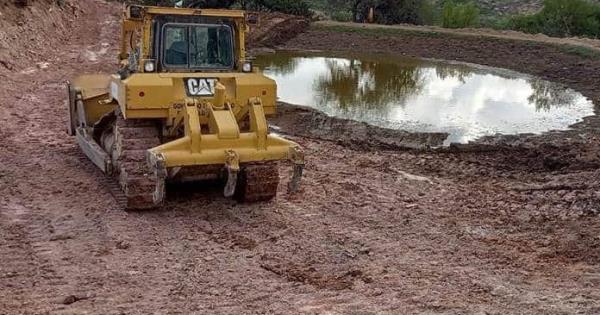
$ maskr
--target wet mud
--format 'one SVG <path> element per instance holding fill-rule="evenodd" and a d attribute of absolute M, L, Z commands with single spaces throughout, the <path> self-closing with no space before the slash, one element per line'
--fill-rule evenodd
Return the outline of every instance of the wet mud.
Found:
<path fill-rule="evenodd" d="M 351 148 L 374 149 L 428 149 L 442 147 L 449 134 L 445 133 L 410 132 L 374 126 L 366 123 L 353 120 L 336 118 L 309 107 L 289 104 L 279 102 L 277 116 L 270 119 L 272 131 L 288 134 L 331 141 Z"/>

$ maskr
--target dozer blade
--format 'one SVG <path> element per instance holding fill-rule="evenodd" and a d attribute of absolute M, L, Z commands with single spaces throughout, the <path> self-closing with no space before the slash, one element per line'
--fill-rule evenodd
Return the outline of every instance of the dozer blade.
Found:
<path fill-rule="evenodd" d="M 97 166 L 107 175 L 111 175 L 113 171 L 113 166 L 111 160 L 109 156 L 92 138 L 83 128 L 80 127 L 76 129 L 76 138 L 79 145 L 84 154 Z"/>

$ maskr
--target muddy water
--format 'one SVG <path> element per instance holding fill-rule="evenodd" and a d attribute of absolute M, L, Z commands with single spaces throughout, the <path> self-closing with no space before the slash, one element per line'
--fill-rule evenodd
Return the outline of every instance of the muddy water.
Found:
<path fill-rule="evenodd" d="M 586 116 L 594 115 L 592 102 L 577 92 L 554 83 L 506 70 L 448 62 L 381 55 L 377 56 L 354 55 L 350 56 L 328 56 L 293 52 L 279 52 L 257 57 L 255 64 L 263 69 L 266 74 L 277 81 L 280 101 L 313 107 L 333 116 L 361 121 L 383 127 L 419 132 L 445 132 L 449 134 L 446 144 L 453 142 L 467 142 L 487 135 L 529 133 L 540 133 L 545 131 L 566 129 Z"/>

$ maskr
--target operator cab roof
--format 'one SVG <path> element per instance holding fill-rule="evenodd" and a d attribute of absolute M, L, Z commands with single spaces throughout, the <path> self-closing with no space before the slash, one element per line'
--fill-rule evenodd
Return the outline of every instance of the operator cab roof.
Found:
<path fill-rule="evenodd" d="M 148 6 L 130 5 L 126 7 L 126 12 L 125 12 L 127 19 L 136 20 L 140 20 L 144 18 L 144 15 L 172 15 L 195 16 L 204 16 L 221 17 L 239 19 L 244 19 L 245 15 L 245 11 L 239 10 L 206 9 L 186 8 Z"/>

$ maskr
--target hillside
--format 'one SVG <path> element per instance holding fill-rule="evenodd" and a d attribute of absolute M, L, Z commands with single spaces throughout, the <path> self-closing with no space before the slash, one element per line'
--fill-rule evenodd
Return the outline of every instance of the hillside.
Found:
<path fill-rule="evenodd" d="M 0 71 L 5 69 L 12 70 L 26 67 L 36 60 L 45 59 L 47 52 L 57 45 L 68 41 L 67 32 L 74 22 L 83 12 L 79 7 L 79 2 L 74 0 L 55 1 L 51 0 L 21 1 L 5 1 L 0 2 Z"/>

